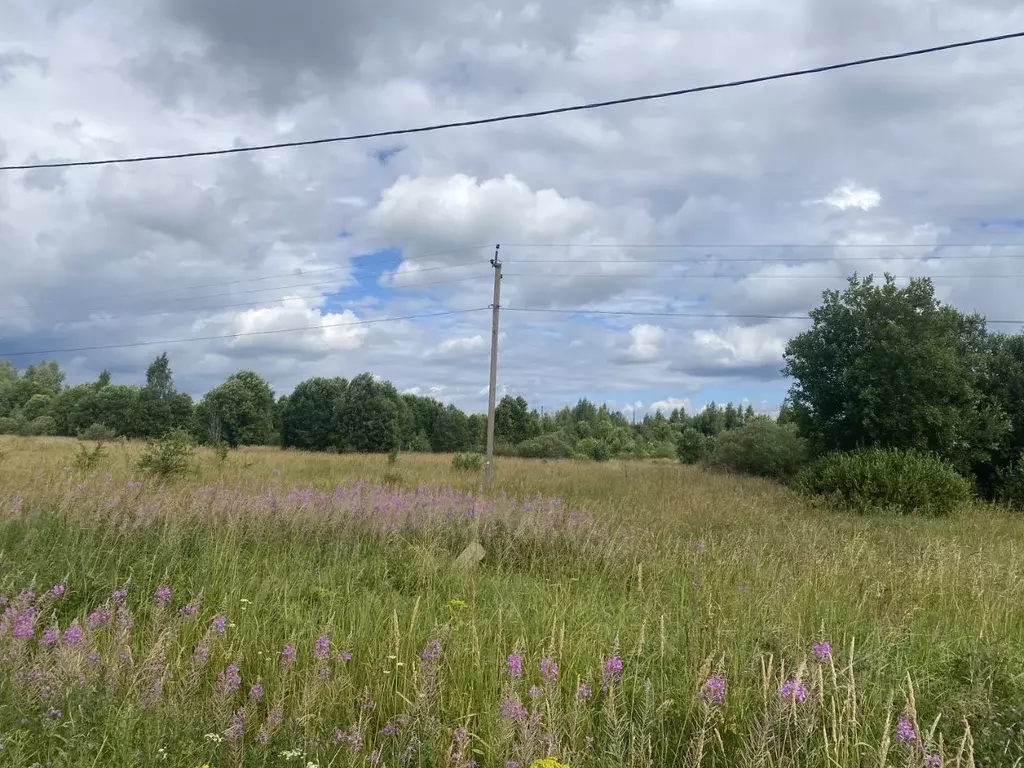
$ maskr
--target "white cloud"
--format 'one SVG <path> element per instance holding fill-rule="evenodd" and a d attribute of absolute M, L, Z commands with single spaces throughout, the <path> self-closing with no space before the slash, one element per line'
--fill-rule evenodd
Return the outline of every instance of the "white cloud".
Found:
<path fill-rule="evenodd" d="M 667 397 L 651 404 L 647 410 L 651 413 L 661 412 L 666 415 L 670 415 L 673 410 L 680 409 L 688 412 L 692 406 L 691 398 L 685 398 Z"/>
<path fill-rule="evenodd" d="M 854 208 L 864 211 L 868 211 L 878 206 L 881 201 L 881 194 L 875 190 L 848 183 L 840 186 L 822 200 L 818 201 L 842 211 Z"/>
<path fill-rule="evenodd" d="M 287 298 L 279 306 L 249 310 L 239 313 L 232 319 L 230 333 L 243 334 L 262 334 L 240 336 L 227 342 L 228 348 L 249 350 L 256 349 L 264 352 L 279 351 L 299 353 L 331 354 L 342 351 L 356 350 L 364 344 L 369 331 L 367 326 L 357 324 L 361 321 L 352 311 L 346 310 L 340 313 L 324 313 L 301 298 Z M 298 332 L 289 332 L 298 328 L 308 328 L 312 330 Z M 283 334 L 274 331 L 290 331 Z"/>
<path fill-rule="evenodd" d="M 424 352 L 424 357 L 439 360 L 450 360 L 472 356 L 478 356 L 484 353 L 490 346 L 481 333 L 471 337 L 445 339 L 433 349 Z"/>

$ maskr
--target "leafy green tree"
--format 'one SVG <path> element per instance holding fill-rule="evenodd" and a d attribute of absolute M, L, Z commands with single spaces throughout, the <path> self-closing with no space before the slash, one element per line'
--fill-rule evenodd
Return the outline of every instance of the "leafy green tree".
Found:
<path fill-rule="evenodd" d="M 376 381 L 370 373 L 364 373 L 353 378 L 339 402 L 335 412 L 336 427 L 340 445 L 344 450 L 368 453 L 388 453 L 401 447 L 403 412 L 408 407 L 390 383 Z"/>
<path fill-rule="evenodd" d="M 1021 479 L 1021 457 L 1024 453 L 1024 335 L 992 334 L 988 338 L 990 356 L 989 363 L 985 371 L 983 389 L 990 402 L 1007 414 L 1010 426 L 990 463 L 977 464 L 975 468 L 980 492 L 990 498 L 996 495 L 1006 496 L 1002 487 L 1010 483 L 1016 489 L 1008 492 L 1015 497 L 1020 495 Z"/>
<path fill-rule="evenodd" d="M 7 360 L 0 360 L 0 417 L 8 416 L 12 411 L 14 407 L 14 391 L 19 379 L 19 374 L 16 368 Z"/>
<path fill-rule="evenodd" d="M 168 357 L 165 351 L 148 366 L 146 374 L 146 385 L 140 390 L 137 432 L 138 436 L 151 437 L 159 437 L 171 430 L 185 428 L 191 419 L 193 404 L 190 396 L 175 390 Z"/>
<path fill-rule="evenodd" d="M 786 480 L 794 477 L 809 458 L 805 441 L 798 436 L 795 426 L 778 424 L 771 419 L 754 417 L 748 424 L 725 432 L 716 438 L 714 449 L 708 457 L 708 464 L 719 469 L 745 474 Z"/>
<path fill-rule="evenodd" d="M 693 417 L 693 423 L 696 429 L 706 436 L 713 437 L 718 435 L 726 430 L 726 422 L 725 411 L 721 408 L 712 400 L 704 409 Z"/>
<path fill-rule="evenodd" d="M 104 369 L 100 374 L 96 383 L 95 384 L 95 389 L 100 389 L 111 384 L 112 376 L 109 370 Z"/>
<path fill-rule="evenodd" d="M 682 464 L 697 464 L 707 456 L 713 444 L 713 439 L 704 434 L 695 427 L 687 427 L 680 435 L 677 442 L 677 456 Z"/>
<path fill-rule="evenodd" d="M 513 446 L 518 444 L 538 433 L 540 428 L 534 431 L 531 424 L 531 417 L 527 401 L 521 396 L 514 396 L 506 395 L 498 403 L 495 410 L 495 439 Z"/>
<path fill-rule="evenodd" d="M 258 374 L 249 370 L 243 370 L 231 375 L 225 382 L 205 395 L 196 411 L 196 421 L 207 442 L 226 441 L 232 448 L 241 445 L 265 445 L 272 441 L 275 401 L 273 392 L 268 383 Z"/>
<path fill-rule="evenodd" d="M 338 438 L 335 428 L 335 409 L 345 394 L 348 383 L 346 379 L 316 377 L 300 382 L 285 403 L 281 416 L 281 443 L 283 447 L 294 447 L 301 450 L 322 451 L 338 447 Z"/>
<path fill-rule="evenodd" d="M 860 280 L 854 275 L 845 291 L 825 291 L 822 305 L 810 313 L 814 326 L 788 342 L 783 372 L 795 380 L 789 394 L 796 423 L 818 452 L 849 450 L 864 446 L 932 451 L 954 463 L 960 471 L 969 471 L 972 465 L 990 460 L 1010 426 L 1003 412 L 983 395 L 981 378 L 985 369 L 987 341 L 984 320 L 978 315 L 966 315 L 935 300 L 932 283 L 926 278 L 914 278 L 906 288 L 899 288 L 889 274 L 882 285 L 874 285 L 871 276 Z"/>
<path fill-rule="evenodd" d="M 54 396 L 50 394 L 34 394 L 22 408 L 22 413 L 27 420 L 32 421 L 43 416 L 49 415 L 54 401 Z"/>

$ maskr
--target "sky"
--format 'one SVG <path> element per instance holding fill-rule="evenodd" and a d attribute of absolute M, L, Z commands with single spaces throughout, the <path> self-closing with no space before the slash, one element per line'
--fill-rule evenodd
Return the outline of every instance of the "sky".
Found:
<path fill-rule="evenodd" d="M 58 358 L 72 383 L 92 380 L 106 367 L 120 383 L 141 383 L 147 363 L 166 349 L 179 389 L 199 396 L 241 367 L 259 371 L 281 395 L 309 376 L 353 376 L 365 371 L 471 411 L 486 409 L 494 244 L 503 263 L 498 394 L 521 394 L 534 406 L 555 409 L 585 396 L 631 414 L 733 400 L 772 413 L 789 387 L 780 372 L 786 341 L 809 325 L 805 314 L 852 273 L 934 277 L 938 298 L 994 320 L 1024 320 L 1024 92 L 1024 41 L 1012 41 L 815 76 L 605 109 L 402 137 L 134 165 L 0 172 L 0 351 L 17 365 Z M 0 165 L 201 150 L 403 128 L 702 85 L 1024 29 L 1024 8 L 1012 0 L 718 0 L 563 0 L 553 3 L 476 0 L 379 0 L 373 3 L 260 0 L 0 0 Z M 44 355 L 42 351 L 97 346 L 105 349 Z M 990 327 L 1018 333 L 1024 321 Z"/>

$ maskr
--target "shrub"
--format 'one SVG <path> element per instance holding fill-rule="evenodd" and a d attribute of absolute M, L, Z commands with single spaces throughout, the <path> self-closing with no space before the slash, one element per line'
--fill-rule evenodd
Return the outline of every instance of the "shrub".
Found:
<path fill-rule="evenodd" d="M 612 457 L 607 444 L 595 437 L 588 437 L 581 440 L 579 444 L 578 450 L 589 458 L 595 461 L 605 461 Z"/>
<path fill-rule="evenodd" d="M 98 442 L 91 450 L 84 442 L 80 442 L 78 448 L 78 452 L 73 461 L 76 468 L 85 471 L 90 471 L 96 468 L 106 455 L 106 449 L 102 442 Z"/>
<path fill-rule="evenodd" d="M 194 449 L 191 437 L 186 431 L 179 429 L 173 429 L 159 439 L 148 444 L 143 456 L 137 464 L 139 470 L 165 478 L 186 474 L 189 470 L 191 459 L 194 453 Z"/>
<path fill-rule="evenodd" d="M 518 445 L 516 453 L 523 458 L 562 459 L 569 458 L 572 454 L 571 447 L 562 434 L 555 432 L 543 434 L 526 440 Z"/>
<path fill-rule="evenodd" d="M 222 464 L 226 462 L 229 454 L 229 444 L 225 441 L 219 441 L 215 447 L 215 454 L 218 461 Z"/>
<path fill-rule="evenodd" d="M 482 467 L 482 458 L 479 454 L 471 453 L 462 453 L 454 455 L 451 462 L 452 469 L 457 471 L 474 472 L 479 472 Z"/>
<path fill-rule="evenodd" d="M 713 439 L 705 435 L 693 427 L 687 427 L 679 436 L 676 446 L 676 454 L 682 464 L 696 464 L 707 456 L 713 445 Z"/>
<path fill-rule="evenodd" d="M 397 464 L 399 457 L 399 452 L 397 448 L 393 448 L 387 455 L 387 462 L 389 466 L 394 466 Z"/>
<path fill-rule="evenodd" d="M 677 457 L 677 447 L 670 441 L 651 443 L 647 451 L 647 458 L 656 459 L 672 459 Z"/>
<path fill-rule="evenodd" d="M 56 421 L 52 416 L 44 415 L 36 418 L 29 423 L 28 428 L 28 434 L 35 436 L 54 436 L 58 433 Z"/>
<path fill-rule="evenodd" d="M 1019 509 L 1024 509 L 1024 455 L 1021 455 L 1016 462 L 998 473 L 999 485 L 999 500 Z"/>
<path fill-rule="evenodd" d="M 806 462 L 807 452 L 805 441 L 797 435 L 795 427 L 788 425 L 780 425 L 768 419 L 752 422 L 742 427 L 726 431 L 717 437 L 713 449 L 706 458 L 708 465 L 718 469 L 751 475 L 785 480 L 793 477 Z"/>
<path fill-rule="evenodd" d="M 19 418 L 14 416 L 8 417 L 0 417 L 0 434 L 13 435 L 26 435 L 28 430 L 28 425 L 23 418 Z"/>
<path fill-rule="evenodd" d="M 99 442 L 104 442 L 114 440 L 117 436 L 115 430 L 103 424 L 98 423 L 94 423 L 79 432 L 78 437 L 83 440 Z"/>
<path fill-rule="evenodd" d="M 848 453 L 838 452 L 825 455 L 803 470 L 797 478 L 796 487 L 805 493 L 821 495 L 861 513 L 875 511 L 942 516 L 950 513 L 971 497 L 971 483 L 957 473 L 951 464 L 935 455 L 914 450 L 898 450 L 871 448 Z"/>

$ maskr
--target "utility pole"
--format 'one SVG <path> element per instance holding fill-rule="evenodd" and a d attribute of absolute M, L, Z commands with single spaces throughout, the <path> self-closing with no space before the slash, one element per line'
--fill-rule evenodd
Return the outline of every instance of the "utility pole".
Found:
<path fill-rule="evenodd" d="M 495 414 L 495 407 L 497 376 L 500 291 L 502 275 L 499 257 L 500 243 L 495 248 L 494 258 L 490 262 L 494 270 L 490 359 L 490 370 L 485 470 L 484 483 L 484 489 L 489 491 L 493 477 Z"/>

